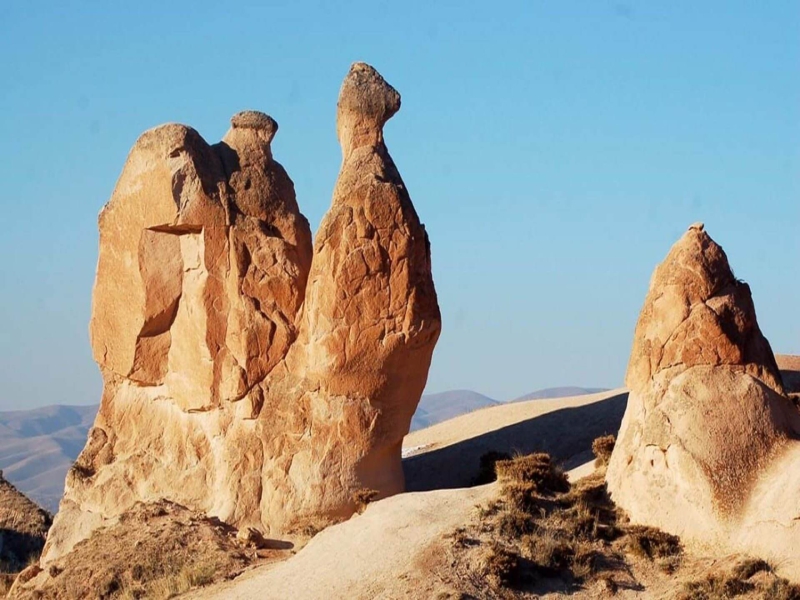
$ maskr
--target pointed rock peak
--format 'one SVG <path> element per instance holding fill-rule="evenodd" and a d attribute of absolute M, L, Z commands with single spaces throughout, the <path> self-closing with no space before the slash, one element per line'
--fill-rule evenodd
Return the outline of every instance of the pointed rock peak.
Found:
<path fill-rule="evenodd" d="M 706 232 L 702 223 L 696 223 L 689 227 L 686 233 L 674 244 L 666 258 L 656 270 L 650 285 L 651 294 L 656 287 L 673 286 L 680 288 L 686 301 L 690 305 L 707 300 L 722 288 L 734 282 L 735 278 L 731 269 L 725 252 Z"/>
<path fill-rule="evenodd" d="M 759 329 L 749 286 L 735 278 L 723 249 L 710 237 L 700 223 L 692 226 L 671 249 L 664 261 L 656 268 L 650 283 L 650 288 L 638 321 L 626 381 L 631 390 L 643 389 L 654 375 L 663 370 L 685 369 L 700 365 L 741 367 L 780 393 L 782 389 L 781 379 L 769 344 Z"/>
<path fill-rule="evenodd" d="M 382 127 L 399 110 L 401 103 L 400 94 L 372 67 L 366 63 L 356 62 L 351 67 L 342 84 L 337 107 L 337 127 L 340 141 L 345 150 L 367 145 L 373 145 L 382 141 Z"/>

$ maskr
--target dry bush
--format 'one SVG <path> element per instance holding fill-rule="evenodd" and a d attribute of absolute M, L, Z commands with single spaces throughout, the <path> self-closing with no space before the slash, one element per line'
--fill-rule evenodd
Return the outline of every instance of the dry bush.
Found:
<path fill-rule="evenodd" d="M 512 482 L 504 482 L 501 487 L 501 497 L 506 506 L 533 515 L 540 511 L 541 502 L 536 490 L 535 486 L 529 483 Z"/>
<path fill-rule="evenodd" d="M 577 543 L 576 548 L 575 555 L 573 560 L 572 569 L 573 576 L 582 581 L 588 581 L 598 574 L 600 568 L 599 566 L 601 555 L 592 545 L 585 543 Z"/>
<path fill-rule="evenodd" d="M 356 506 L 357 512 L 362 513 L 368 505 L 378 497 L 379 493 L 377 490 L 365 488 L 362 488 L 355 491 L 352 495 L 352 499 Z"/>
<path fill-rule="evenodd" d="M 734 577 L 725 577 L 717 575 L 708 575 L 705 579 L 689 582 L 684 585 L 684 590 L 683 594 L 679 596 L 679 600 L 724 600 L 749 593 L 755 589 L 754 585 L 746 581 L 743 581 Z"/>
<path fill-rule="evenodd" d="M 769 563 L 762 559 L 748 558 L 743 560 L 734 567 L 732 575 L 737 578 L 743 580 L 749 579 L 759 572 L 773 573 L 773 569 Z"/>
<path fill-rule="evenodd" d="M 557 536 L 554 532 L 545 530 L 534 535 L 526 536 L 522 541 L 522 546 L 524 550 L 524 555 L 543 572 L 553 574 L 569 569 L 576 554 L 572 544 Z"/>
<path fill-rule="evenodd" d="M 534 518 L 527 512 L 512 505 L 500 515 L 497 524 L 500 533 L 505 536 L 514 538 L 533 533 L 536 528 L 536 523 Z"/>
<path fill-rule="evenodd" d="M 516 457 L 506 460 L 499 460 L 494 464 L 498 479 L 503 485 L 514 484 L 523 484 L 530 485 L 539 495 L 550 495 L 569 491 L 570 487 L 566 474 L 558 467 L 553 464 L 550 456 L 545 453 L 536 453 Z"/>
<path fill-rule="evenodd" d="M 571 485 L 565 475 L 545 453 L 495 461 L 499 490 L 498 498 L 479 511 L 479 521 L 470 529 L 456 532 L 453 546 L 463 564 L 473 592 L 480 592 L 482 586 L 500 587 L 513 585 L 516 589 L 534 593 L 557 586 L 567 591 L 595 582 L 612 595 L 631 575 L 626 549 L 667 570 L 676 567 L 683 552 L 678 538 L 652 528 L 627 525 L 627 519 L 614 505 L 609 496 L 603 473 L 599 471 Z"/>
<path fill-rule="evenodd" d="M 481 485 L 490 483 L 495 481 L 497 477 L 495 466 L 498 461 L 511 459 L 510 454 L 503 452 L 489 451 L 480 456 L 478 473 L 473 481 L 473 485 Z"/>
<path fill-rule="evenodd" d="M 728 575 L 722 575 L 710 573 L 703 579 L 686 583 L 683 594 L 679 596 L 679 600 L 720 600 L 732 598 L 753 592 L 758 593 L 758 597 L 767 600 L 800 600 L 800 586 L 792 584 L 785 579 L 774 576 L 774 572 L 770 564 L 762 559 L 748 558 L 737 564 Z M 767 577 L 750 581 L 757 573 L 765 573 Z"/>
<path fill-rule="evenodd" d="M 489 547 L 485 549 L 481 563 L 484 574 L 494 587 L 512 586 L 519 580 L 519 557 L 502 546 L 496 543 L 492 543 Z"/>
<path fill-rule="evenodd" d="M 682 546 L 679 538 L 655 528 L 641 525 L 635 525 L 626 527 L 627 541 L 627 547 L 632 554 L 648 559 L 652 561 L 679 556 L 682 554 Z"/>
<path fill-rule="evenodd" d="M 764 600 L 800 600 L 800 586 L 791 583 L 784 579 L 779 578 L 774 580 L 764 589 L 763 596 Z"/>
<path fill-rule="evenodd" d="M 590 476 L 580 481 L 562 500 L 564 509 L 561 515 L 562 526 L 575 538 L 581 539 L 613 541 L 623 535 L 618 525 L 619 515 L 608 494 L 606 484 L 601 476 Z"/>
<path fill-rule="evenodd" d="M 607 465 L 609 461 L 615 445 L 616 440 L 615 436 L 612 434 L 596 438 L 592 444 L 592 450 L 595 457 L 595 466 L 599 467 Z"/>

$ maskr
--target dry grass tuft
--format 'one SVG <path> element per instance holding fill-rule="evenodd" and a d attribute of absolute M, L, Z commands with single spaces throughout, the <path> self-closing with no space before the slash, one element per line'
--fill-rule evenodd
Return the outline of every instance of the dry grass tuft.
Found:
<path fill-rule="evenodd" d="M 482 464 L 483 470 L 494 458 L 498 484 L 498 497 L 479 510 L 479 520 L 469 528 L 462 528 L 453 537 L 456 564 L 460 565 L 470 593 L 480 595 L 483 589 L 509 586 L 526 593 L 539 594 L 556 589 L 569 594 L 585 586 L 596 585 L 596 590 L 612 595 L 619 589 L 632 587 L 631 562 L 640 558 L 668 570 L 677 566 L 683 553 L 679 539 L 655 529 L 627 524 L 627 519 L 610 501 L 602 469 L 571 486 L 563 471 L 546 455 L 541 453 L 498 460 L 496 454 L 487 457 Z M 596 444 L 607 451 L 612 444 L 613 439 Z M 495 589 L 500 598 L 506 592 Z"/>
<path fill-rule="evenodd" d="M 763 600 L 800 600 L 800 586 L 790 583 L 784 579 L 775 579 L 769 586 L 764 589 Z"/>
<path fill-rule="evenodd" d="M 378 497 L 379 493 L 378 491 L 373 489 L 362 488 L 357 490 L 352 494 L 352 498 L 356 506 L 357 511 L 361 513 L 366 509 L 367 505 L 374 501 Z"/>
<path fill-rule="evenodd" d="M 485 551 L 481 562 L 483 571 L 485 576 L 494 587 L 509 587 L 514 585 L 519 579 L 519 557 L 499 544 L 493 542 Z"/>
<path fill-rule="evenodd" d="M 495 464 L 497 476 L 503 487 L 515 486 L 527 486 L 533 492 L 540 495 L 550 495 L 567 492 L 570 488 L 567 476 L 561 469 L 553 464 L 550 455 L 543 453 L 535 453 L 527 455 L 519 456 L 506 460 L 498 460 Z"/>
<path fill-rule="evenodd" d="M 734 577 L 727 577 L 716 575 L 709 575 L 704 579 L 697 581 L 690 582 L 684 585 L 684 590 L 683 595 L 679 596 L 679 600 L 723 600 L 737 597 L 755 590 L 755 586 L 749 582 L 743 581 Z"/>
<path fill-rule="evenodd" d="M 683 550 L 679 537 L 664 532 L 655 528 L 639 525 L 627 526 L 626 532 L 627 536 L 627 548 L 629 552 L 637 556 L 654 561 L 666 572 L 673 572 L 679 564 L 675 559 L 681 556 Z"/>
<path fill-rule="evenodd" d="M 750 558 L 743 560 L 734 567 L 732 575 L 739 579 L 744 580 L 751 579 L 756 573 L 763 572 L 772 573 L 774 568 L 766 561 L 762 559 Z"/>
<path fill-rule="evenodd" d="M 682 595 L 678 596 L 679 600 L 723 600 L 757 592 L 759 598 L 766 600 L 800 600 L 800 586 L 789 583 L 786 579 L 776 577 L 770 564 L 762 559 L 749 558 L 743 560 L 734 567 L 729 574 L 722 574 L 710 573 L 703 579 L 686 583 Z M 766 577 L 753 580 L 754 576 L 759 573 L 764 573 Z"/>
<path fill-rule="evenodd" d="M 522 541 L 523 555 L 538 567 L 539 571 L 548 574 L 554 575 L 561 571 L 570 569 L 576 552 L 572 544 L 553 532 L 544 530 L 534 535 L 526 536 Z"/>
<path fill-rule="evenodd" d="M 611 435 L 603 436 L 595 439 L 592 444 L 592 450 L 595 457 L 595 466 L 600 467 L 608 464 L 615 445 L 616 439 L 612 433 Z"/>

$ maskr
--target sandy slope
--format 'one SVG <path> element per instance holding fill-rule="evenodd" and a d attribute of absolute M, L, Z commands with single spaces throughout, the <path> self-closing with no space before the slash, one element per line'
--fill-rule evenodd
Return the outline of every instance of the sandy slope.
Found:
<path fill-rule="evenodd" d="M 598 394 L 552 400 L 541 400 L 489 407 L 411 434 L 406 438 L 405 447 L 424 446 L 405 463 L 411 463 L 409 486 L 436 490 L 402 494 L 370 505 L 364 513 L 320 533 L 296 555 L 280 565 L 255 569 L 228 583 L 197 591 L 189 597 L 220 600 L 289 598 L 298 599 L 436 598 L 439 593 L 450 590 L 446 584 L 448 535 L 475 517 L 477 505 L 484 503 L 495 490 L 491 485 L 465 489 L 446 489 L 468 484 L 475 472 L 480 454 L 487 448 L 505 451 L 556 448 L 558 455 L 577 468 L 585 461 L 593 439 L 607 431 L 616 432 L 624 410 L 626 396 L 622 389 Z M 591 472 L 591 466 L 583 465 L 574 472 L 574 477 Z"/>
<path fill-rule="evenodd" d="M 415 491 L 469 486 L 478 468 L 481 455 L 489 451 L 496 451 L 528 453 L 536 451 L 548 452 L 569 470 L 591 459 L 591 443 L 597 437 L 618 431 L 627 401 L 627 393 L 621 388 L 595 394 L 548 400 L 535 400 L 488 407 L 409 434 L 404 441 L 404 466 L 408 491 Z"/>
<path fill-rule="evenodd" d="M 443 552 L 443 537 L 471 518 L 476 506 L 485 500 L 492 486 L 482 486 L 465 490 L 442 490 L 433 492 L 402 494 L 370 505 L 364 513 L 320 533 L 297 555 L 276 567 L 254 570 L 233 581 L 208 590 L 201 590 L 189 597 L 219 600 L 282 599 L 290 598 L 298 600 L 336 598 L 360 599 L 413 597 L 434 599 L 442 587 L 434 574 Z"/>

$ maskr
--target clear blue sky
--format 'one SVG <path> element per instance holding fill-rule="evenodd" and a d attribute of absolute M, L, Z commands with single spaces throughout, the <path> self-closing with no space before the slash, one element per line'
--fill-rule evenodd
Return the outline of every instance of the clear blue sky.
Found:
<path fill-rule="evenodd" d="M 223 136 L 232 113 L 249 108 L 267 111 L 281 124 L 272 148 L 294 180 L 300 205 L 315 229 L 328 206 L 341 158 L 335 135 L 335 104 L 341 80 L 353 60 L 369 61 L 403 94 L 403 108 L 387 127 L 387 142 L 432 239 L 434 274 L 445 323 L 429 378 L 428 392 L 467 387 L 502 400 L 554 385 L 618 386 L 622 381 L 634 326 L 652 270 L 689 224 L 700 219 L 727 251 L 737 275 L 751 283 L 761 325 L 776 351 L 800 352 L 800 3 L 795 0 L 761 2 L 720 0 L 457 2 L 288 2 L 275 6 L 246 2 L 4 2 L 0 3 L 0 314 L 0 410 L 52 403 L 97 403 L 101 383 L 90 353 L 87 329 L 97 248 L 96 216 L 112 190 L 131 145 L 143 130 L 167 121 L 190 123 L 211 143 Z"/>

